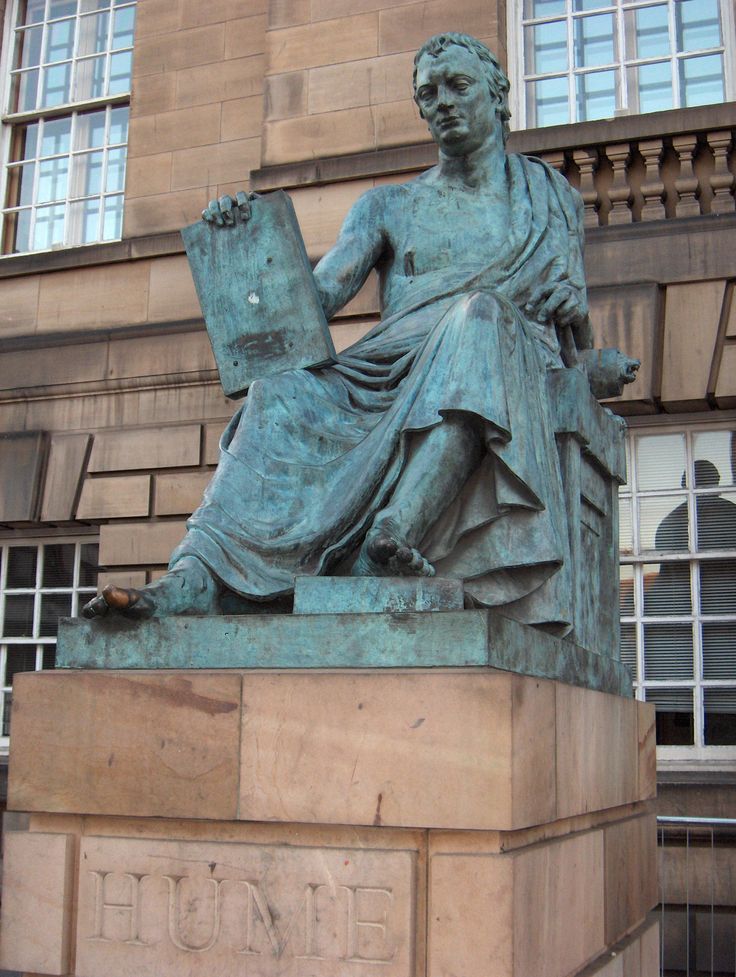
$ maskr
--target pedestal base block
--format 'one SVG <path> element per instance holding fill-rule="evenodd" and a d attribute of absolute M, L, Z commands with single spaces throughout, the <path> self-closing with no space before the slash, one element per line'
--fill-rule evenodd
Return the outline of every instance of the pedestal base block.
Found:
<path fill-rule="evenodd" d="M 18 812 L 8 820 L 0 967 L 29 973 L 86 977 L 579 977 L 657 977 L 656 960 L 644 952 L 646 914 L 657 901 L 650 706 L 622 697 L 495 669 L 414 669 L 387 670 L 67 671 L 18 675 L 15 682 L 9 807 Z"/>

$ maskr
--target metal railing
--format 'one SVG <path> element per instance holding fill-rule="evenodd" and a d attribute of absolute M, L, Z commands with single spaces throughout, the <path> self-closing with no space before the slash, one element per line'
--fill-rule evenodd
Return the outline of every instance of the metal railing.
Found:
<path fill-rule="evenodd" d="M 718 818 L 658 816 L 657 820 L 660 894 L 661 977 L 736 977 L 736 818 Z"/>

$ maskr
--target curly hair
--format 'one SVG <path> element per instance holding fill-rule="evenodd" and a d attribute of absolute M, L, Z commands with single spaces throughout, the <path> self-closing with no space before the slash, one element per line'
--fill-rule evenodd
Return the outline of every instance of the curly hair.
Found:
<path fill-rule="evenodd" d="M 462 47 L 476 55 L 480 61 L 491 95 L 500 99 L 501 105 L 499 114 L 502 122 L 504 143 L 507 139 L 510 131 L 509 122 L 511 115 L 508 103 L 508 95 L 510 88 L 510 82 L 499 62 L 486 45 L 469 35 L 455 32 L 445 32 L 432 37 L 424 43 L 415 56 L 412 82 L 415 102 L 417 101 L 416 88 L 417 70 L 420 59 L 426 55 L 435 57 L 453 45 Z"/>

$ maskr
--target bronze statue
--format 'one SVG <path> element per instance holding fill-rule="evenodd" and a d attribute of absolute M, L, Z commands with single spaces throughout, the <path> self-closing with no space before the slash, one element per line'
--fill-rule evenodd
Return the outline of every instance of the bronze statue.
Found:
<path fill-rule="evenodd" d="M 84 610 L 89 617 L 112 609 L 133 616 L 256 610 L 264 602 L 278 610 L 293 591 L 295 575 L 439 575 L 463 579 L 468 601 L 485 606 L 504 606 L 517 620 L 564 632 L 571 622 L 566 519 L 545 378 L 546 371 L 567 365 L 592 344 L 582 261 L 582 207 L 580 197 L 557 172 L 539 160 L 506 153 L 509 82 L 494 56 L 482 43 L 464 34 L 443 34 L 429 40 L 415 56 L 414 98 L 439 149 L 439 164 L 406 184 L 380 186 L 363 195 L 349 212 L 337 242 L 313 270 L 319 296 L 328 319 L 356 294 L 374 267 L 380 276 L 381 322 L 326 368 L 290 371 L 255 382 L 223 435 L 219 466 L 164 577 L 140 590 L 109 587 Z M 234 221 L 234 208 L 247 209 L 247 198 L 212 200 L 202 217 L 222 227 Z M 614 367 L 614 385 L 633 379 L 636 363 L 624 360 Z"/>

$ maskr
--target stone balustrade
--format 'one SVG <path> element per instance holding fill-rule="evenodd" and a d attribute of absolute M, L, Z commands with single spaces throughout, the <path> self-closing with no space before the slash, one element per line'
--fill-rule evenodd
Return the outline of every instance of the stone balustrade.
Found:
<path fill-rule="evenodd" d="M 733 125 L 724 125 L 724 120 L 735 117 L 723 105 L 704 108 L 658 113 L 647 116 L 625 117 L 599 122 L 513 133 L 509 149 L 538 155 L 564 174 L 571 184 L 581 191 L 584 203 L 586 228 L 635 222 L 731 213 L 735 212 L 736 160 Z"/>

